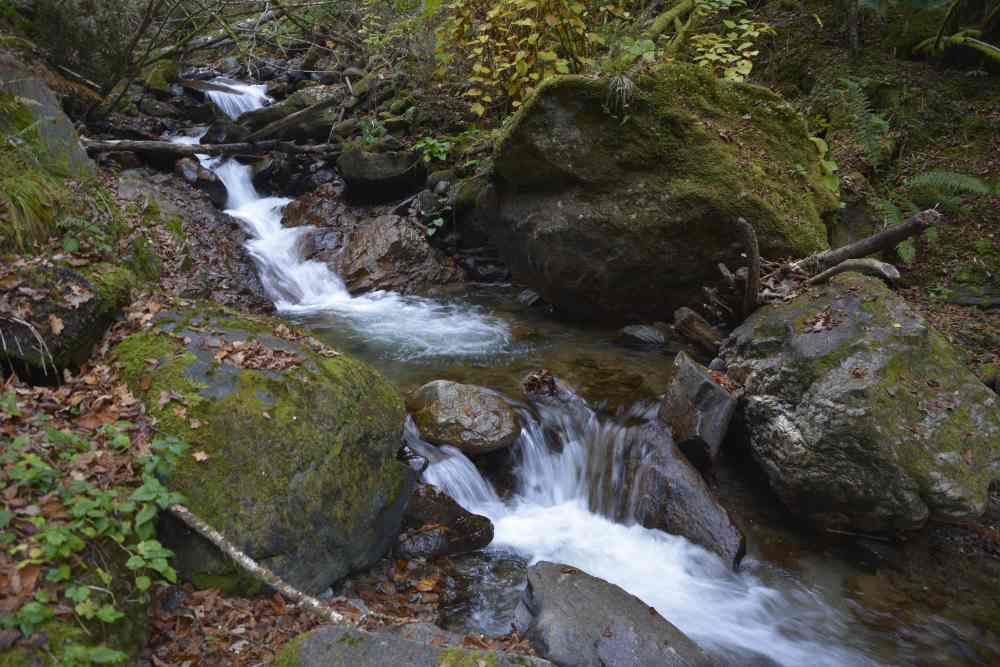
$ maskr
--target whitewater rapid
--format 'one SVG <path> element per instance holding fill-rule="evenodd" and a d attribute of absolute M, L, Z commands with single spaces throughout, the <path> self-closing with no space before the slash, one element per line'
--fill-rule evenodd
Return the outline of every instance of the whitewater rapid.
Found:
<path fill-rule="evenodd" d="M 456 357 L 489 355 L 505 351 L 511 346 L 510 328 L 506 323 L 469 304 L 451 303 L 381 291 L 352 296 L 341 279 L 323 263 L 304 259 L 301 250 L 301 239 L 315 230 L 309 226 L 286 228 L 282 226 L 282 212 L 292 199 L 262 196 L 253 184 L 251 167 L 235 159 L 200 156 L 201 163 L 217 175 L 227 189 L 226 213 L 240 222 L 251 238 L 246 248 L 257 266 L 263 287 L 280 313 L 303 316 L 328 314 L 348 321 L 360 337 L 378 341 L 398 359 L 444 356 Z M 233 91 L 210 90 L 205 94 L 232 119 L 269 103 L 265 86 L 241 84 L 226 80 L 218 82 Z M 197 144 L 201 136 L 174 137 L 176 142 Z"/>
<path fill-rule="evenodd" d="M 618 524 L 591 510 L 600 480 L 588 479 L 588 470 L 619 468 L 621 461 L 593 466 L 592 457 L 614 457 L 620 443 L 640 430 L 636 427 L 577 406 L 574 410 L 543 405 L 521 410 L 523 432 L 515 446 L 514 494 L 505 502 L 467 457 L 453 447 L 437 448 L 422 441 L 411 420 L 406 427 L 407 446 L 430 460 L 421 478 L 444 491 L 471 512 L 489 517 L 495 526 L 491 550 L 513 553 L 533 563 L 543 560 L 568 564 L 619 586 L 643 600 L 706 649 L 735 662 L 763 654 L 780 665 L 823 667 L 878 665 L 876 661 L 846 647 L 854 629 L 846 613 L 829 605 L 818 593 L 793 582 L 780 590 L 768 585 L 753 573 L 757 564 L 747 558 L 740 573 L 732 571 L 718 556 L 680 537 L 635 525 Z M 640 410 L 628 418 L 643 418 Z M 554 434 L 559 446 L 549 446 Z"/>

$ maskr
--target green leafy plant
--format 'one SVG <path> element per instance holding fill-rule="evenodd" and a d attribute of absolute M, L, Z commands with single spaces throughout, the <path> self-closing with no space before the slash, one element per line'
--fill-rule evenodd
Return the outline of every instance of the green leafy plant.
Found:
<path fill-rule="evenodd" d="M 690 42 L 694 55 L 694 62 L 713 71 L 716 75 L 728 80 L 743 81 L 749 76 L 753 68 L 753 58 L 760 53 L 755 44 L 761 36 L 774 33 L 774 29 L 765 23 L 744 18 L 724 19 L 722 23 L 725 29 L 724 33 L 708 32 L 691 35 Z"/>
<path fill-rule="evenodd" d="M 424 162 L 429 163 L 433 161 L 446 161 L 452 145 L 450 141 L 429 137 L 425 137 L 415 142 L 414 147 L 421 155 Z"/>
<path fill-rule="evenodd" d="M 428 222 L 427 225 L 426 233 L 428 237 L 434 236 L 445 224 L 445 220 L 441 217 L 437 217 Z"/>
<path fill-rule="evenodd" d="M 361 121 L 361 126 L 362 142 L 367 146 L 374 146 L 388 133 L 385 127 L 379 120 L 372 118 L 367 118 Z"/>
<path fill-rule="evenodd" d="M 840 187 L 840 178 L 836 174 L 839 170 L 839 166 L 836 161 L 829 159 L 829 148 L 827 142 L 821 138 L 817 137 L 810 137 L 818 152 L 822 174 L 822 181 L 825 187 L 835 194 L 839 193 Z"/>

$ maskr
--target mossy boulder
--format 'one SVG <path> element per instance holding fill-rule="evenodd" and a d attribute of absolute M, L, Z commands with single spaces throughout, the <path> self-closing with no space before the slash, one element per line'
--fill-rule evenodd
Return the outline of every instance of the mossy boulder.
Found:
<path fill-rule="evenodd" d="M 53 262 L 43 261 L 22 264 L 14 263 L 4 278 L 0 292 L 0 303 L 6 311 L 18 314 L 18 319 L 0 319 L 3 339 L 0 343 L 0 368 L 5 373 L 11 369 L 24 380 L 36 384 L 58 384 L 65 369 L 74 372 L 89 358 L 94 347 L 131 300 L 131 291 L 138 281 L 129 269 L 106 263 L 100 263 L 77 270 Z"/>
<path fill-rule="evenodd" d="M 188 507 L 252 557 L 295 586 L 314 595 L 347 574 L 370 565 L 387 551 L 399 531 L 402 514 L 414 485 L 413 471 L 395 458 L 401 443 L 404 409 L 400 395 L 377 371 L 269 318 L 248 319 L 204 304 L 161 315 L 150 328 L 128 337 L 114 351 L 130 388 L 143 398 L 160 431 L 185 439 L 193 447 L 166 483 L 185 496 Z M 175 565 L 183 577 L 197 585 L 246 592 L 256 587 L 207 542 L 169 521 L 161 525 L 162 540 L 177 553 Z"/>
<path fill-rule="evenodd" d="M 767 475 L 772 487 L 791 511 L 823 526 L 878 532 L 917 529 L 930 517 L 946 520 L 968 519 L 983 513 L 987 500 L 988 488 L 1000 458 L 1000 399 L 962 365 L 951 345 L 900 298 L 878 280 L 849 272 L 786 303 L 762 307 L 730 336 L 722 353 L 732 377 L 745 383 L 745 419 L 750 431 L 752 453 Z"/>
<path fill-rule="evenodd" d="M 835 211 L 836 197 L 822 184 L 817 150 L 800 115 L 776 94 L 754 85 L 719 81 L 699 67 L 670 64 L 640 77 L 624 109 L 605 81 L 576 75 L 547 81 L 517 115 L 497 145 L 495 168 L 498 203 L 490 234 L 517 278 L 540 292 L 545 299 L 570 315 L 611 319 L 663 319 L 678 307 L 702 301 L 702 286 L 720 283 L 719 261 L 735 268 L 745 263 L 734 223 L 740 216 L 754 224 L 764 257 L 803 256 L 826 247 L 824 216 Z"/>
<path fill-rule="evenodd" d="M 346 100 L 348 92 L 345 86 L 323 85 L 313 85 L 294 92 L 285 99 L 274 104 L 242 114 L 239 119 L 241 124 L 252 130 L 260 129 L 266 125 L 334 97 L 341 100 Z M 335 105 L 316 114 L 277 135 L 295 139 L 310 139 L 324 142 L 329 136 L 331 127 L 341 121 L 339 105 Z"/>
<path fill-rule="evenodd" d="M 375 633 L 341 626 L 323 626 L 297 638 L 285 646 L 274 662 L 274 667 L 331 667 L 343 665 L 354 667 L 381 667 L 391 665 L 418 667 L 550 667 L 552 663 L 538 658 L 490 650 L 478 650 L 442 643 L 442 639 L 460 644 L 463 637 L 444 632 L 431 643 L 410 639 L 398 633 L 385 631 Z"/>

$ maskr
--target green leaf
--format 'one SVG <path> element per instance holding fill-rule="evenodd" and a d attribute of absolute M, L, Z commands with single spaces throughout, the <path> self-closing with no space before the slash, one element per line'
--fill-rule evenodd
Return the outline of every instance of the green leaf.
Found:
<path fill-rule="evenodd" d="M 54 582 L 66 581 L 70 578 L 71 572 L 70 566 L 67 564 L 63 564 L 58 567 L 49 569 L 46 575 L 46 580 Z"/>
<path fill-rule="evenodd" d="M 136 528 L 137 528 L 153 520 L 157 515 L 158 511 L 156 506 L 148 503 L 142 506 L 142 508 L 136 516 L 134 521 Z"/>
<path fill-rule="evenodd" d="M 135 578 L 135 583 L 136 587 L 140 592 L 144 592 L 148 590 L 151 586 L 152 582 L 150 577 L 142 575 Z"/>
<path fill-rule="evenodd" d="M 63 240 L 62 246 L 64 251 L 72 253 L 80 251 L 80 242 L 75 238 L 66 236 Z"/>
<path fill-rule="evenodd" d="M 470 109 L 476 116 L 481 117 L 486 113 L 486 107 L 480 103 L 476 102 L 478 103 L 471 104 Z"/>
<path fill-rule="evenodd" d="M 108 623 L 112 623 L 124 617 L 124 613 L 120 612 L 113 605 L 104 605 L 96 612 L 96 617 L 103 622 Z"/>

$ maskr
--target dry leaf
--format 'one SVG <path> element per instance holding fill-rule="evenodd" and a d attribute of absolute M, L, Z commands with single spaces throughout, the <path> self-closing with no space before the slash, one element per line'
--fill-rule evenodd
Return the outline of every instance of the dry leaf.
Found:
<path fill-rule="evenodd" d="M 48 317 L 49 324 L 53 335 L 57 336 L 60 335 L 64 328 L 64 324 L 62 319 L 51 313 Z"/>
<path fill-rule="evenodd" d="M 198 462 L 202 462 L 207 461 L 210 457 L 206 452 L 202 451 L 197 451 L 192 454 L 192 458 Z"/>

